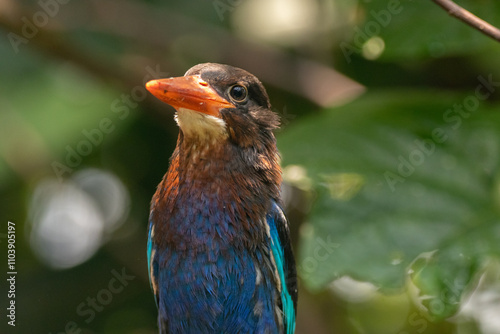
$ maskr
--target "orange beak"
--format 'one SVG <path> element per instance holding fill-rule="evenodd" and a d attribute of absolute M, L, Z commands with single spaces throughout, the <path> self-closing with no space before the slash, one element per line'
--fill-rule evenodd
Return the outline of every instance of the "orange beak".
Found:
<path fill-rule="evenodd" d="M 213 89 L 197 74 L 192 76 L 176 77 L 172 78 L 153 80 L 146 83 L 147 90 L 160 100 L 172 106 L 177 110 L 183 108 L 194 110 L 211 116 L 220 117 L 219 110 L 225 108 L 234 108 L 234 105 L 222 97 Z"/>

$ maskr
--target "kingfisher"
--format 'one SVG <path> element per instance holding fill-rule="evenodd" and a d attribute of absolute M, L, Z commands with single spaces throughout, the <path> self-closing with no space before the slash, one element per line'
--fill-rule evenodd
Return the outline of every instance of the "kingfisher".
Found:
<path fill-rule="evenodd" d="M 262 83 L 253 75 L 242 69 L 217 63 L 205 63 L 191 67 L 184 76 L 149 81 L 145 88 L 156 97 L 176 109 L 175 120 L 180 128 L 177 143 L 167 172 L 159 184 L 151 202 L 149 222 L 147 252 L 150 283 L 158 309 L 159 333 L 294 333 L 298 293 L 295 262 L 290 239 L 289 229 L 280 198 L 281 172 L 276 141 L 273 131 L 279 127 L 280 117 L 272 111 L 268 95 Z"/>

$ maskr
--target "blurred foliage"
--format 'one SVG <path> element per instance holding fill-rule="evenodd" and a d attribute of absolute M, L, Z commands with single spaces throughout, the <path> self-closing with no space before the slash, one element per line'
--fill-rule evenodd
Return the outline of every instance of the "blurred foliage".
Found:
<path fill-rule="evenodd" d="M 500 120 L 494 106 L 479 102 L 474 94 L 466 96 L 446 93 L 389 90 L 370 92 L 351 104 L 330 110 L 290 127 L 280 138 L 280 145 L 285 164 L 302 164 L 306 169 L 317 197 L 309 218 L 311 222 L 302 239 L 299 261 L 305 283 L 312 288 L 322 288 L 334 279 L 347 274 L 362 281 L 369 281 L 385 289 L 402 288 L 407 278 L 420 289 L 423 296 L 442 296 L 444 290 L 452 288 L 457 299 L 482 262 L 490 256 L 500 255 L 498 239 L 498 184 Z M 463 117 L 453 111 L 453 103 L 471 100 L 477 102 L 470 112 L 463 106 Z M 459 305 L 445 300 L 446 310 L 441 310 L 433 316 L 446 317 L 454 313 Z M 318 257 L 318 240 L 335 245 L 322 251 L 327 253 Z M 431 251 L 435 252 L 424 259 L 417 260 L 420 254 Z M 456 287 L 449 286 L 456 280 L 460 284 Z M 424 303 L 432 303 L 433 299 L 429 297 Z"/>
<path fill-rule="evenodd" d="M 373 32 L 384 40 L 386 47 L 381 58 L 390 61 L 423 60 L 430 57 L 435 58 L 475 54 L 487 51 L 493 44 L 489 39 L 478 36 L 478 32 L 457 19 L 449 17 L 445 11 L 436 10 L 435 5 L 426 1 L 398 0 L 374 0 L 370 1 L 362 1 L 360 8 L 361 30 L 369 35 Z M 493 0 L 478 1 L 470 0 L 455 1 L 455 2 L 491 24 L 498 24 L 499 19 L 497 15 L 500 11 L 500 3 Z"/>
<path fill-rule="evenodd" d="M 500 332 L 500 269 L 499 179 L 500 155 L 500 45 L 452 17 L 430 1 L 276 0 L 162 2 L 149 0 L 68 2 L 5 0 L 0 6 L 0 77 L 0 221 L 16 221 L 17 279 L 17 328 L 0 326 L 1 333 L 156 333 L 156 310 L 147 279 L 145 245 L 149 201 L 166 168 L 178 134 L 171 110 L 145 94 L 143 84 L 147 77 L 181 75 L 196 62 L 223 62 L 248 69 L 264 81 L 276 111 L 282 114 L 284 126 L 277 135 L 285 172 L 287 210 L 295 243 L 301 283 L 297 333 L 424 333 L 491 334 Z M 92 170 L 103 170 L 117 176 L 127 190 L 130 202 L 110 228 L 97 230 L 98 248 L 89 250 L 91 258 L 63 271 L 36 247 L 38 220 L 47 215 L 47 208 L 34 209 L 35 198 L 42 196 L 49 202 L 54 199 L 39 190 L 49 182 L 60 183 L 60 195 L 73 188 L 78 194 L 59 208 L 54 236 L 62 250 L 75 218 L 85 216 L 71 211 L 82 201 L 103 221 L 112 216 L 105 192 L 78 178 Z M 456 2 L 494 25 L 500 26 L 498 0 L 464 0 Z M 110 283 L 122 269 L 128 275 L 119 293 Z M 6 254 L 5 227 L 0 232 L 0 254 Z M 26 22 L 39 22 L 27 37 Z M 12 33 L 25 40 L 13 45 Z"/>

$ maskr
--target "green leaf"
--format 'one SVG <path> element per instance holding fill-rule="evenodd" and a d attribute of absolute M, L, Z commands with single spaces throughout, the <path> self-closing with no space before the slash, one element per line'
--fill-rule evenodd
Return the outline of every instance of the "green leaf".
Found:
<path fill-rule="evenodd" d="M 317 195 L 309 219 L 310 223 L 303 227 L 301 245 L 298 254 L 299 271 L 306 285 L 313 289 L 322 288 L 343 275 L 349 275 L 358 280 L 371 282 L 385 289 L 403 288 L 407 280 L 418 288 L 432 317 L 447 317 L 457 309 L 459 297 L 480 263 L 489 256 L 500 253 L 498 207 L 498 171 L 500 160 L 500 118 L 493 105 L 477 97 L 474 92 L 468 95 L 412 91 L 379 91 L 368 94 L 348 105 L 323 111 L 289 128 L 279 136 L 278 140 L 285 164 L 303 166 Z M 436 300 L 444 303 L 443 307 L 430 307 Z M 417 260 L 430 251 L 431 256 L 425 261 Z M 461 283 L 449 285 L 458 278 Z"/>

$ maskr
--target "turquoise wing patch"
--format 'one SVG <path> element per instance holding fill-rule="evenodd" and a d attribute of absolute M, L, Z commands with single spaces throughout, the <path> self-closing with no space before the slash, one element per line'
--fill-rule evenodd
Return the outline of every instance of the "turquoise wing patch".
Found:
<path fill-rule="evenodd" d="M 286 334 L 293 334 L 295 330 L 295 309 L 294 304 L 286 283 L 285 267 L 285 259 L 282 245 L 280 241 L 274 217 L 268 217 L 267 221 L 270 228 L 271 250 L 274 257 L 282 287 L 281 294 L 283 309 L 284 323 L 286 326 Z"/>

